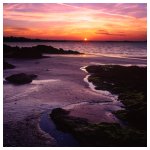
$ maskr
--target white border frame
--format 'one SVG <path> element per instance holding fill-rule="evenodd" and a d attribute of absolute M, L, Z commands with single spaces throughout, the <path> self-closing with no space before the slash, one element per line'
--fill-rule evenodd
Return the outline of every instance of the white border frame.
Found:
<path fill-rule="evenodd" d="M 149 70 L 150 62 L 149 60 L 150 56 L 150 43 L 148 43 L 149 39 L 150 31 L 149 29 L 150 25 L 149 20 L 150 14 L 148 14 L 148 12 L 150 9 L 150 1 L 148 0 L 74 0 L 76 1 L 70 0 L 28 0 L 1 0 L 0 3 L 0 23 L 1 21 L 0 28 L 0 65 L 2 73 L 0 74 L 1 84 L 0 86 L 1 88 L 0 111 L 0 117 L 2 121 L 2 122 L 0 125 L 0 134 L 1 132 L 0 141 L 0 148 L 3 150 L 3 149 L 14 150 L 18 149 L 18 150 L 22 149 L 24 150 L 28 149 L 29 150 L 29 147 L 3 147 L 3 105 L 3 82 L 2 84 L 3 78 L 3 48 L 2 50 L 3 44 L 3 3 L 147 3 L 147 73 L 148 71 L 147 76 L 148 77 L 147 82 L 148 86 L 147 87 L 147 96 L 148 96 L 147 101 L 147 115 L 149 118 L 150 114 L 150 99 L 149 100 L 148 98 L 150 98 L 150 85 L 149 87 L 150 82 L 150 78 L 149 80 L 150 74 Z M 121 150 L 119 149 L 128 150 L 146 150 L 150 148 L 150 131 L 149 126 L 150 128 L 150 121 L 148 117 L 147 131 L 148 135 L 147 141 L 147 147 L 82 147 L 64 147 L 66 148 L 60 147 L 32 147 L 31 149 L 41 150 L 42 149 L 48 150 L 51 149 L 55 150 L 60 149 L 69 149 L 71 148 L 73 150 L 86 148 L 88 150 L 98 149 L 111 150 L 117 150 L 115 149 Z"/>

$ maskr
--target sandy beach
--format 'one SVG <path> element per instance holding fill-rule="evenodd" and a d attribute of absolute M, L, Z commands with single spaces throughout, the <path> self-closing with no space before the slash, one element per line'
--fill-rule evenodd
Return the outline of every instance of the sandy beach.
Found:
<path fill-rule="evenodd" d="M 61 107 L 72 110 L 70 115 L 83 117 L 89 119 L 89 121 L 94 123 L 101 122 L 114 122 L 121 123 L 111 112 L 117 110 L 122 109 L 120 102 L 115 102 L 112 98 L 107 95 L 94 91 L 90 89 L 88 84 L 82 80 L 89 74 L 79 68 L 86 66 L 96 64 L 110 64 L 133 65 L 146 65 L 146 60 L 142 60 L 136 59 L 106 57 L 102 56 L 86 55 L 52 55 L 48 58 L 29 60 L 14 59 L 10 58 L 6 60 L 9 62 L 17 67 L 13 69 L 4 70 L 4 78 L 10 75 L 18 73 L 25 73 L 34 74 L 38 75 L 37 79 L 32 81 L 32 83 L 23 85 L 15 85 L 11 84 L 4 80 L 4 146 L 58 146 L 57 141 L 50 135 L 46 133 L 40 129 L 39 124 L 40 118 L 42 113 L 57 107 Z"/>

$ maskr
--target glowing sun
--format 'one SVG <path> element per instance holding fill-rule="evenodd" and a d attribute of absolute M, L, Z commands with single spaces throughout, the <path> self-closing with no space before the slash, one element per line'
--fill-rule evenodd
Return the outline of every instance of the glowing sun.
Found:
<path fill-rule="evenodd" d="M 84 41 L 87 41 L 87 38 L 84 38 Z"/>

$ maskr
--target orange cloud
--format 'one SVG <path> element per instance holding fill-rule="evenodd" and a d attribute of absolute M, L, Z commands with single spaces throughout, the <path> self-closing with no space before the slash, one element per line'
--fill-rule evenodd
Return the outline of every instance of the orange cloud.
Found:
<path fill-rule="evenodd" d="M 147 26 L 146 5 L 144 4 L 90 4 L 85 4 L 87 3 L 81 4 L 48 4 L 25 4 L 4 4 L 4 36 L 21 36 L 33 38 L 62 39 L 68 39 L 79 40 L 85 37 L 92 40 L 137 40 L 147 40 Z"/>

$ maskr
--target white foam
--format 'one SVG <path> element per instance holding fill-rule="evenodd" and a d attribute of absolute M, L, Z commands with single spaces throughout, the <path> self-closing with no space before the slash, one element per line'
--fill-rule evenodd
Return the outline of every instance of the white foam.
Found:
<path fill-rule="evenodd" d="M 81 70 L 87 73 L 89 72 L 86 70 L 86 67 L 88 66 L 84 66 L 80 68 Z"/>
<path fill-rule="evenodd" d="M 148 65 L 146 64 L 120 64 L 110 63 L 106 65 L 118 65 L 128 67 L 132 66 L 145 67 Z M 105 65 L 107 64 L 96 62 L 90 62 L 90 64 L 95 65 Z M 80 67 L 86 69 L 87 66 L 84 67 L 86 68 L 82 67 Z M 82 69 L 81 68 L 81 70 L 82 70 Z M 87 71 L 86 70 L 86 72 L 87 72 Z"/>
<path fill-rule="evenodd" d="M 118 96 L 110 93 L 109 91 L 103 90 L 96 90 L 96 86 L 91 82 L 88 81 L 88 79 L 90 75 L 87 75 L 84 79 L 84 81 L 88 84 L 90 89 L 93 91 L 98 93 L 104 96 L 110 97 L 113 101 L 117 101 L 118 100 Z"/>

